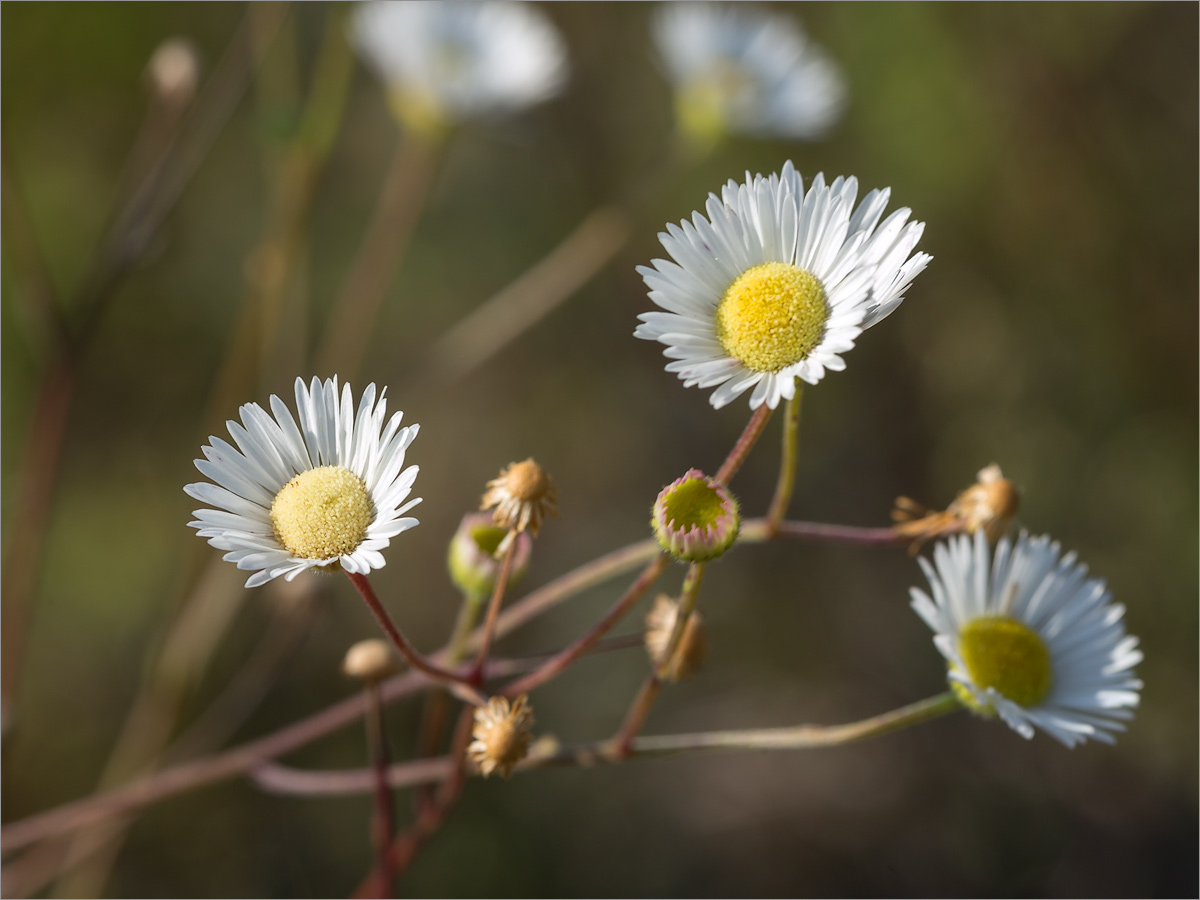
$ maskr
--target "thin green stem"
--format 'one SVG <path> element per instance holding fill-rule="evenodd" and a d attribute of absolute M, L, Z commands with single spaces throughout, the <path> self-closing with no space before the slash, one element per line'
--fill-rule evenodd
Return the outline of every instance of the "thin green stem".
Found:
<path fill-rule="evenodd" d="M 529 771 L 550 766 L 591 765 L 711 750 L 809 750 L 836 747 L 880 737 L 942 717 L 964 708 L 950 691 L 892 711 L 855 722 L 833 726 L 805 725 L 777 728 L 645 736 L 634 738 L 627 754 L 616 756 L 611 753 L 611 741 L 600 741 L 561 747 L 542 754 L 533 754 L 517 766 L 515 771 Z M 367 793 L 372 789 L 372 774 L 364 770 L 338 770 L 315 772 L 270 763 L 254 770 L 253 776 L 260 788 L 275 793 L 308 796 L 337 796 Z M 393 788 L 412 786 L 442 779 L 450 771 L 451 759 L 444 757 L 390 766 L 387 779 Z"/>
<path fill-rule="evenodd" d="M 715 481 L 726 486 L 745 461 L 753 447 L 762 433 L 772 413 L 772 409 L 764 403 L 754 412 L 737 441 L 715 476 Z"/>
<path fill-rule="evenodd" d="M 794 394 L 787 404 L 783 430 L 781 461 L 778 482 L 767 514 L 768 528 L 772 534 L 778 531 L 779 525 L 785 515 L 794 490 L 798 440 L 798 431 L 802 394 L 802 387 L 798 383 Z"/>

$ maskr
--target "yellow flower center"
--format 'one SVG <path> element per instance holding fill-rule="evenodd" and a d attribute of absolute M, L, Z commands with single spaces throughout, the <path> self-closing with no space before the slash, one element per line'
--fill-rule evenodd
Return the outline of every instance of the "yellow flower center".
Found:
<path fill-rule="evenodd" d="M 373 506 L 365 484 L 358 476 L 341 466 L 322 466 L 295 476 L 276 495 L 269 513 L 279 542 L 296 558 L 324 560 L 351 553 L 362 542 L 374 516 Z"/>
<path fill-rule="evenodd" d="M 723 497 L 704 480 L 695 478 L 684 482 L 669 492 L 664 501 L 664 519 L 670 525 L 680 530 L 687 531 L 694 526 L 703 530 L 715 524 L 724 512 Z"/>
<path fill-rule="evenodd" d="M 804 269 L 782 262 L 767 262 L 746 270 L 727 288 L 716 310 L 715 319 L 716 336 L 726 351 L 749 369 L 760 372 L 777 372 L 806 358 L 821 340 L 829 313 L 826 293 L 819 279 Z"/>
<path fill-rule="evenodd" d="M 1040 637 L 1025 624 L 1006 617 L 987 617 L 972 621 L 962 629 L 959 639 L 959 648 L 971 682 L 982 688 L 992 688 L 1009 700 L 1025 708 L 1034 707 L 1046 697 L 1052 685 L 1052 672 L 1049 652 Z M 991 707 L 983 708 L 963 689 L 955 692 L 967 705 L 980 712 L 992 713 Z"/>

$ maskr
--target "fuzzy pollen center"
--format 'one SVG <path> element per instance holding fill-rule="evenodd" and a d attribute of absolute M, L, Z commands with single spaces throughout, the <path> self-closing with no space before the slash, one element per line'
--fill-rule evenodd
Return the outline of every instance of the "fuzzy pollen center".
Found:
<path fill-rule="evenodd" d="M 725 512 L 724 500 L 717 490 L 702 479 L 697 478 L 685 481 L 668 492 L 665 498 L 663 519 L 670 526 L 685 532 L 696 527 L 702 531 L 716 524 Z"/>
<path fill-rule="evenodd" d="M 278 540 L 290 554 L 299 559 L 327 560 L 353 552 L 363 540 L 374 516 L 373 506 L 365 484 L 358 476 L 341 466 L 324 466 L 296 475 L 276 495 L 269 513 Z"/>
<path fill-rule="evenodd" d="M 974 620 L 963 627 L 959 640 L 959 649 L 971 681 L 980 688 L 992 688 L 1009 700 L 1025 708 L 1034 707 L 1044 699 L 1052 686 L 1052 672 L 1049 652 L 1040 637 L 1025 624 L 1006 617 L 988 617 Z"/>
<path fill-rule="evenodd" d="M 769 262 L 752 267 L 741 274 L 726 290 L 715 312 L 716 336 L 725 350 L 749 369 L 760 372 L 777 372 L 806 358 L 823 337 L 829 311 L 826 293 L 821 281 L 803 268 L 780 262 Z"/>

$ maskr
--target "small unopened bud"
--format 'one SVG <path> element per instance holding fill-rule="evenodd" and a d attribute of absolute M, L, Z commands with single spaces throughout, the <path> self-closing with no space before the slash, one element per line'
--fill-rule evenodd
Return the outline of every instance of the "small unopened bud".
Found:
<path fill-rule="evenodd" d="M 400 665 L 389 644 L 381 639 L 367 639 L 354 644 L 347 652 L 343 660 L 342 669 L 345 675 L 367 682 L 379 681 L 399 671 Z"/>
<path fill-rule="evenodd" d="M 496 507 L 492 517 L 496 525 L 507 530 L 524 531 L 528 528 L 532 535 L 536 536 L 544 519 L 548 514 L 557 517 L 557 491 L 552 478 L 530 457 L 522 462 L 512 464 L 502 470 L 499 476 L 488 483 L 488 490 L 483 496 L 480 509 L 485 510 Z"/>
<path fill-rule="evenodd" d="M 464 516 L 457 531 L 451 540 L 448 553 L 448 566 L 451 578 L 456 587 L 471 599 L 480 600 L 492 594 L 501 565 L 494 556 L 508 532 L 503 528 L 493 524 L 492 516 L 486 513 L 470 513 Z M 518 583 L 527 570 L 531 554 L 532 540 L 526 532 L 517 536 L 508 585 L 513 587 Z"/>
<path fill-rule="evenodd" d="M 660 545 L 670 554 L 680 560 L 699 562 L 711 560 L 723 554 L 735 541 L 740 527 L 740 516 L 737 502 L 727 488 L 695 469 L 691 469 L 661 491 L 653 507 L 651 523 Z"/>
<path fill-rule="evenodd" d="M 173 106 L 185 106 L 194 96 L 199 81 L 200 65 L 199 54 L 192 43 L 182 38 L 173 38 L 160 43 L 146 66 L 146 80 L 151 90 L 164 102 Z"/>
<path fill-rule="evenodd" d="M 915 553 L 925 541 L 960 533 L 972 534 L 982 529 L 990 541 L 996 541 L 1008 530 L 1019 506 L 1019 494 L 1012 482 L 1004 477 L 999 466 L 994 463 L 979 471 L 976 483 L 961 492 L 945 511 L 929 510 L 907 497 L 898 497 L 891 517 L 898 523 L 892 529 L 899 536 L 913 539 L 911 550 Z"/>
<path fill-rule="evenodd" d="M 673 682 L 688 678 L 699 668 L 708 652 L 708 643 L 704 633 L 703 620 L 699 612 L 693 611 L 688 620 L 674 654 L 665 671 L 665 680 Z M 670 640 L 677 621 L 679 606 L 678 602 L 665 595 L 660 594 L 646 617 L 645 645 L 651 661 L 656 668 L 662 666 Z"/>
<path fill-rule="evenodd" d="M 510 776 L 514 767 L 527 755 L 532 738 L 530 732 L 533 722 L 533 716 L 526 695 L 522 694 L 510 704 L 507 698 L 493 696 L 485 706 L 475 710 L 475 724 L 472 734 L 474 739 L 468 748 L 468 754 L 485 777 L 497 772 L 506 779 Z"/>

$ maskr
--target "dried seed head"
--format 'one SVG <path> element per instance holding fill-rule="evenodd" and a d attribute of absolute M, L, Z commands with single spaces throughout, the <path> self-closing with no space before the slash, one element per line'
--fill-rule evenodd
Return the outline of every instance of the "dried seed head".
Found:
<path fill-rule="evenodd" d="M 693 611 L 689 618 L 677 647 L 665 674 L 666 680 L 674 682 L 690 677 L 700 666 L 708 652 L 708 644 L 704 631 L 703 620 L 699 612 Z M 661 666 L 676 623 L 679 606 L 678 602 L 667 596 L 659 594 L 653 607 L 646 617 L 645 645 L 651 661 L 655 667 Z"/>
<path fill-rule="evenodd" d="M 1003 477 L 1000 467 L 994 463 L 979 471 L 976 483 L 961 492 L 945 511 L 931 511 L 905 496 L 897 498 L 892 516 L 897 523 L 892 530 L 899 536 L 913 539 L 911 550 L 915 553 L 925 541 L 960 533 L 972 534 L 982 528 L 990 541 L 995 541 L 1008 531 L 1019 505 L 1019 494 L 1011 481 Z"/>
<path fill-rule="evenodd" d="M 354 644 L 347 652 L 342 665 L 344 675 L 366 681 L 379 681 L 399 671 L 400 665 L 389 644 L 381 639 L 368 639 Z"/>
<path fill-rule="evenodd" d="M 510 776 L 514 767 L 526 756 L 532 739 L 530 732 L 533 722 L 533 717 L 526 695 L 522 693 L 510 704 L 507 698 L 493 696 L 486 705 L 475 710 L 475 725 L 472 733 L 474 740 L 468 747 L 468 754 L 485 777 L 497 772 L 506 779 Z"/>
<path fill-rule="evenodd" d="M 999 466 L 994 463 L 979 471 L 977 483 L 960 493 L 948 510 L 964 520 L 967 533 L 972 533 L 982 528 L 991 542 L 997 541 L 1008 529 L 1019 507 L 1019 495 L 1012 482 L 1004 478 Z"/>
<path fill-rule="evenodd" d="M 661 491 L 652 509 L 652 528 L 662 548 L 677 559 L 698 562 L 712 560 L 724 553 L 736 539 L 740 526 L 738 503 L 727 488 L 695 469 L 691 469 Z"/>
<path fill-rule="evenodd" d="M 494 588 L 500 565 L 495 556 L 507 533 L 505 529 L 494 524 L 488 513 L 470 513 L 464 516 L 450 544 L 448 554 L 448 566 L 451 578 L 456 587 L 472 600 L 481 601 L 489 596 Z M 510 588 L 519 582 L 527 570 L 531 554 L 532 541 L 528 534 L 520 533 L 517 538 L 508 584 Z"/>
<path fill-rule="evenodd" d="M 502 470 L 499 476 L 488 483 L 488 489 L 483 496 L 480 509 L 485 510 L 496 507 L 492 517 L 496 525 L 507 530 L 524 531 L 528 528 L 532 535 L 536 536 L 546 515 L 558 516 L 556 507 L 557 491 L 552 478 L 530 457 L 522 462 L 512 464 Z"/>

